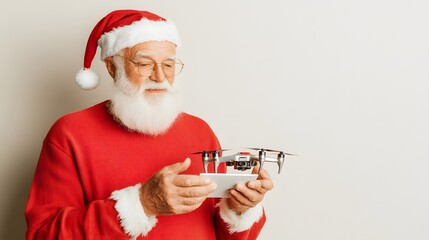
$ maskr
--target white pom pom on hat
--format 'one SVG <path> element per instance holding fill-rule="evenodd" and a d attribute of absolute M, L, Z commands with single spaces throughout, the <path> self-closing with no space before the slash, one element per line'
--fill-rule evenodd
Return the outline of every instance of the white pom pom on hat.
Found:
<path fill-rule="evenodd" d="M 90 69 L 81 69 L 76 75 L 76 81 L 78 85 L 81 89 L 90 90 L 95 89 L 99 84 L 99 78 L 98 74 Z"/>
<path fill-rule="evenodd" d="M 169 41 L 180 47 L 180 41 L 176 27 L 173 23 L 157 15 L 147 11 L 131 10 L 118 10 L 110 13 L 97 23 L 90 35 L 87 44 L 84 59 L 84 68 L 79 71 L 76 75 L 76 81 L 79 87 L 86 90 L 95 89 L 99 84 L 99 75 L 90 69 L 92 61 L 96 53 L 98 45 L 101 49 L 101 59 L 103 60 L 108 57 L 118 54 L 122 49 L 133 46 L 139 43 L 150 41 Z"/>

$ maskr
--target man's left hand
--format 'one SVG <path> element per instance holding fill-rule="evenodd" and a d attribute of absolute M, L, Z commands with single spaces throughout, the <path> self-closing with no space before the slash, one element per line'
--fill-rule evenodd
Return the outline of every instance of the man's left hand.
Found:
<path fill-rule="evenodd" d="M 237 212 L 238 213 L 242 213 L 250 208 L 254 207 L 263 200 L 264 196 L 267 192 L 273 188 L 273 183 L 269 174 L 265 169 L 262 169 L 259 174 L 257 180 L 247 182 L 238 184 L 233 188 L 228 191 L 228 196 L 227 201 L 229 208 Z M 251 174 L 256 174 L 259 170 L 259 165 L 254 167 Z"/>

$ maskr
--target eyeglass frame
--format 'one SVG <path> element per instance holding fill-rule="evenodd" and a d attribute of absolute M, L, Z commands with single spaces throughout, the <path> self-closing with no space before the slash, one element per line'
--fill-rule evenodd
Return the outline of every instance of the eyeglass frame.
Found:
<path fill-rule="evenodd" d="M 150 74 L 146 76 L 143 74 L 142 74 L 140 70 L 141 64 L 134 61 L 124 56 L 118 54 L 113 56 L 118 56 L 132 63 L 136 67 L 138 72 L 141 77 L 150 77 L 156 69 L 158 65 L 161 65 L 161 68 L 163 73 L 167 78 L 167 74 L 165 72 L 163 67 L 162 66 L 163 62 L 164 62 L 170 59 L 167 59 L 161 62 L 157 62 L 154 60 L 148 57 L 144 57 L 154 62 L 155 63 Z M 173 64 L 178 65 L 180 65 L 180 72 L 179 70 L 177 74 L 176 71 L 176 67 L 175 69 L 175 73 L 173 76 L 169 76 L 169 77 L 173 77 L 177 76 L 182 72 L 185 65 L 180 59 L 174 59 L 175 63 Z"/>

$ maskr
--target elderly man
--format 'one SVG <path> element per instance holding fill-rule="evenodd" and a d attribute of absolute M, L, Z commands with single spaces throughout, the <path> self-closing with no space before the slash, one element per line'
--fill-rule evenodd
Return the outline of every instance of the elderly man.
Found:
<path fill-rule="evenodd" d="M 262 170 L 257 180 L 238 185 L 227 193 L 229 198 L 221 199 L 207 198 L 208 194 L 216 189 L 216 184 L 199 175 L 203 168 L 201 160 L 189 153 L 209 149 L 221 149 L 216 137 L 205 121 L 180 111 L 178 84 L 174 77 L 183 69 L 183 63 L 176 57 L 176 48 L 179 44 L 179 38 L 175 27 L 171 22 L 150 12 L 131 10 L 119 10 L 109 14 L 98 23 L 89 37 L 84 60 L 84 69 L 77 74 L 77 82 L 84 90 L 97 87 L 98 77 L 90 68 L 98 45 L 101 49 L 101 57 L 114 81 L 114 92 L 111 99 L 84 110 L 63 116 L 51 128 L 44 141 L 26 209 L 26 215 L 28 226 L 27 239 L 210 239 L 256 239 L 265 222 L 265 215 L 260 202 L 273 185 L 267 172 Z M 225 166 L 221 165 L 219 171 L 225 172 Z"/>

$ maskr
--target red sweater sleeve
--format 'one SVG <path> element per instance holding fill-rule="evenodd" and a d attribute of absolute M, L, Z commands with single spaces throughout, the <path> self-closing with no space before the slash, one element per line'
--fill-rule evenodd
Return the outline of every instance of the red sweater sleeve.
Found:
<path fill-rule="evenodd" d="M 82 187 L 75 163 L 72 157 L 67 154 L 54 144 L 45 140 L 39 161 L 30 191 L 30 194 L 25 213 L 28 225 L 27 234 L 27 239 L 39 239 L 43 240 L 56 239 L 128 239 L 129 237 L 123 231 L 117 217 L 118 214 L 114 207 L 115 202 L 113 200 L 103 199 L 87 202 Z"/>
<path fill-rule="evenodd" d="M 215 213 L 215 217 L 216 237 L 217 240 L 256 240 L 266 221 L 266 217 L 265 212 L 263 212 L 261 218 L 257 221 L 248 229 L 243 231 L 231 233 L 228 224 L 224 221 L 220 215 L 219 207 L 217 207 Z M 221 164 L 218 169 L 220 173 L 226 173 L 226 164 Z M 217 147 L 214 149 L 221 149 L 219 142 L 217 142 Z M 218 202 L 220 201 L 215 201 Z"/>
<path fill-rule="evenodd" d="M 217 210 L 216 219 L 216 231 L 217 239 L 220 240 L 256 240 L 266 221 L 266 217 L 264 212 L 262 216 L 257 222 L 255 222 L 252 226 L 252 227 L 244 231 L 240 232 L 235 232 L 231 234 L 229 231 L 228 225 L 223 221 L 219 215 L 218 211 Z"/>

